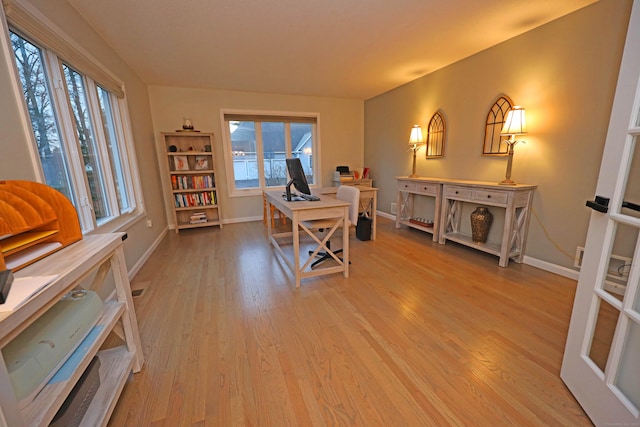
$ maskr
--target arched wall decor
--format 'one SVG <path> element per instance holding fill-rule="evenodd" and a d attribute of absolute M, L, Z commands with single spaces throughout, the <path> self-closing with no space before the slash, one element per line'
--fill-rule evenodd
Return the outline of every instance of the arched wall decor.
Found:
<path fill-rule="evenodd" d="M 508 111 L 512 109 L 513 103 L 509 97 L 503 95 L 498 98 L 489 111 L 487 115 L 484 140 L 483 145 L 482 154 L 489 156 L 506 156 L 508 151 L 508 146 L 502 143 L 506 137 L 500 134 L 506 118 Z"/>
<path fill-rule="evenodd" d="M 446 138 L 446 123 L 443 114 L 438 110 L 429 121 L 426 144 L 426 159 L 435 158 L 439 158 L 444 156 L 444 149 Z"/>

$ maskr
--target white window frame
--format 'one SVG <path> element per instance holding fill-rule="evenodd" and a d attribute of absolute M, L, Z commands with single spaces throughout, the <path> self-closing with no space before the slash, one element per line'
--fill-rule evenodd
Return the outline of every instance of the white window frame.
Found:
<path fill-rule="evenodd" d="M 236 188 L 235 181 L 232 148 L 230 130 L 225 115 L 248 116 L 247 121 L 255 121 L 256 117 L 273 118 L 282 118 L 285 125 L 285 148 L 288 154 L 292 152 L 291 134 L 287 130 L 291 122 L 286 122 L 286 118 L 308 118 L 316 121 L 312 126 L 313 140 L 312 157 L 314 176 L 314 182 L 308 186 L 312 188 L 319 187 L 321 182 L 320 135 L 320 114 L 311 112 L 271 111 L 254 110 L 220 109 L 220 120 L 222 132 L 223 151 L 227 173 L 227 185 L 229 197 L 245 197 L 261 195 L 266 190 L 282 190 L 286 186 L 266 186 L 265 178 L 262 136 L 260 129 L 260 122 L 256 122 L 256 148 L 258 157 L 257 163 L 259 178 L 259 188 Z"/>
<path fill-rule="evenodd" d="M 70 170 L 71 189 L 76 199 L 76 207 L 83 233 L 119 231 L 143 217 L 145 213 L 140 180 L 124 86 L 122 82 L 60 29 L 30 5 L 22 1 L 10 0 L 10 13 L 2 14 L 0 42 L 5 45 L 1 52 L 8 56 L 8 63 L 13 65 L 14 95 L 22 109 L 21 113 L 30 143 L 29 149 L 36 178 L 39 182 L 46 183 L 21 84 L 8 31 L 12 31 L 37 46 L 42 51 L 44 64 L 46 68 L 51 100 L 56 106 L 60 137 L 67 150 L 66 155 Z M 83 76 L 96 147 L 103 174 L 102 182 L 106 196 L 106 203 L 109 207 L 109 216 L 96 221 L 83 162 L 66 92 L 66 85 L 62 69 L 63 62 Z M 110 152 L 104 133 L 97 92 L 98 85 L 109 93 L 121 162 L 126 175 L 124 184 L 130 206 L 121 210 L 118 205 L 116 185 L 110 162 Z M 43 27 L 52 40 L 54 46 L 65 52 L 70 52 L 83 69 L 78 69 L 73 61 L 65 61 L 49 47 L 31 39 L 28 28 L 41 35 Z M 94 80 L 91 70 L 99 70 L 94 73 L 100 81 Z"/>

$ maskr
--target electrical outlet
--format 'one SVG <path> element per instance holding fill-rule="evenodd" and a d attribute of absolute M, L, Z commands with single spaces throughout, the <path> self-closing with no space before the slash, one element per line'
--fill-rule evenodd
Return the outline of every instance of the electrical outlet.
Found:
<path fill-rule="evenodd" d="M 626 284 L 628 277 L 632 259 L 627 257 L 611 254 L 609 260 L 607 272 L 607 278 L 605 281 L 605 289 L 618 294 L 623 295 L 626 288 Z M 584 251 L 584 247 L 577 247 L 576 254 L 574 260 L 574 267 L 581 268 L 583 261 Z"/>
<path fill-rule="evenodd" d="M 393 203 L 392 201 L 390 210 L 391 214 L 396 214 L 397 212 L 397 203 Z"/>
<path fill-rule="evenodd" d="M 153 226 L 152 219 L 148 218 L 146 221 L 148 229 L 149 228 L 151 228 Z"/>

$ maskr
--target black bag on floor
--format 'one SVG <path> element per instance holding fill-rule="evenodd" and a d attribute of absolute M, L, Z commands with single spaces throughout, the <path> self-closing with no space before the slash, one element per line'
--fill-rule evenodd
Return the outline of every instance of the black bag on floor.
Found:
<path fill-rule="evenodd" d="M 356 236 L 359 240 L 364 241 L 372 240 L 371 239 L 372 219 L 364 215 L 359 215 L 356 227 Z"/>

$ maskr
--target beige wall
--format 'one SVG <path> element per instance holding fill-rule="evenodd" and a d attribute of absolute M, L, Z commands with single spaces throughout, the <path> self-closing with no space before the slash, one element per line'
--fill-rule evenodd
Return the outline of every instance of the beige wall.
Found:
<path fill-rule="evenodd" d="M 585 206 L 585 200 L 593 199 L 631 4 L 630 0 L 600 2 L 365 102 L 365 164 L 372 169 L 376 187 L 380 188 L 379 209 L 390 213 L 390 204 L 395 201 L 395 177 L 409 175 L 411 168 L 411 153 L 406 149 L 410 127 L 415 123 L 426 126 L 431 115 L 440 108 L 446 117 L 448 132 L 444 159 L 425 160 L 424 149 L 419 153 L 418 174 L 424 176 L 499 181 L 505 174 L 506 158 L 484 157 L 480 155 L 487 112 L 498 96 L 504 94 L 526 109 L 529 134 L 522 138 L 527 144 L 516 144 L 512 178 L 518 182 L 538 185 L 534 200 L 534 213 L 530 227 L 527 255 L 538 260 L 566 267 L 572 267 L 576 247 L 584 245 L 590 212 Z"/>
<path fill-rule="evenodd" d="M 412 159 L 406 145 L 410 128 L 415 122 L 425 126 L 435 109 L 441 109 L 447 118 L 448 138 L 444 159 L 427 161 L 420 155 L 417 168 L 420 175 L 498 181 L 504 176 L 506 159 L 481 157 L 480 150 L 487 110 L 498 95 L 505 94 L 527 109 L 529 129 L 525 144 L 516 146 L 513 177 L 518 181 L 538 184 L 529 236 L 528 256 L 570 268 L 576 246 L 584 244 L 589 214 L 583 203 L 593 197 L 630 7 L 631 0 L 603 1 L 365 102 L 354 100 L 164 87 L 147 87 L 64 0 L 33 0 L 33 4 L 114 73 L 125 82 L 147 213 L 155 225 L 149 230 L 142 220 L 130 228 L 125 248 L 129 268 L 138 261 L 166 227 L 166 211 L 162 195 L 157 145 L 160 132 L 180 128 L 182 117 L 190 116 L 198 129 L 215 133 L 215 153 L 218 170 L 224 172 L 220 133 L 219 108 L 318 112 L 320 116 L 322 183 L 329 186 L 332 170 L 339 164 L 370 167 L 376 186 L 381 187 L 379 208 L 388 213 L 395 198 L 395 177 L 409 174 Z M 0 179 L 34 179 L 28 152 L 28 130 L 21 126 L 19 107 L 11 95 L 0 98 Z M 226 182 L 222 182 L 221 190 L 224 220 L 240 220 L 262 216 L 262 205 L 258 197 L 228 199 Z M 0 55 L 0 93 L 9 95 L 13 91 L 5 55 Z"/>
<path fill-rule="evenodd" d="M 251 110 L 319 113 L 319 129 L 321 145 L 320 157 L 322 186 L 330 186 L 332 173 L 337 165 L 362 166 L 364 153 L 363 142 L 364 103 L 360 100 L 283 95 L 203 89 L 197 89 L 151 86 L 149 90 L 149 96 L 158 147 L 162 147 L 161 132 L 173 131 L 181 128 L 183 116 L 191 118 L 197 130 L 214 133 L 214 161 L 218 172 L 216 181 L 218 186 L 223 222 L 235 222 L 262 216 L 262 197 L 228 197 L 227 180 L 230 176 L 226 173 L 222 146 L 220 113 L 220 109 L 240 109 Z M 162 154 L 158 162 L 166 162 Z"/>
<path fill-rule="evenodd" d="M 146 85 L 131 70 L 64 0 L 34 0 L 30 2 L 39 9 L 43 14 L 66 32 L 76 43 L 89 52 L 108 69 L 125 82 L 129 110 L 132 124 L 135 147 L 141 177 L 143 194 L 147 216 L 153 220 L 154 224 L 152 228 L 147 228 L 146 221 L 139 221 L 125 229 L 129 237 L 125 243 L 125 254 L 129 270 L 136 264 L 166 228 L 166 220 L 162 195 L 158 185 L 159 175 Z M 3 52 L 0 56 L 0 140 L 0 179 L 21 179 L 32 180 L 36 178 L 27 147 L 33 142 L 28 137 L 30 130 L 21 125 L 19 110 L 22 106 L 12 97 L 14 83 L 10 77 L 8 70 L 14 65 L 9 62 L 2 46 Z"/>

